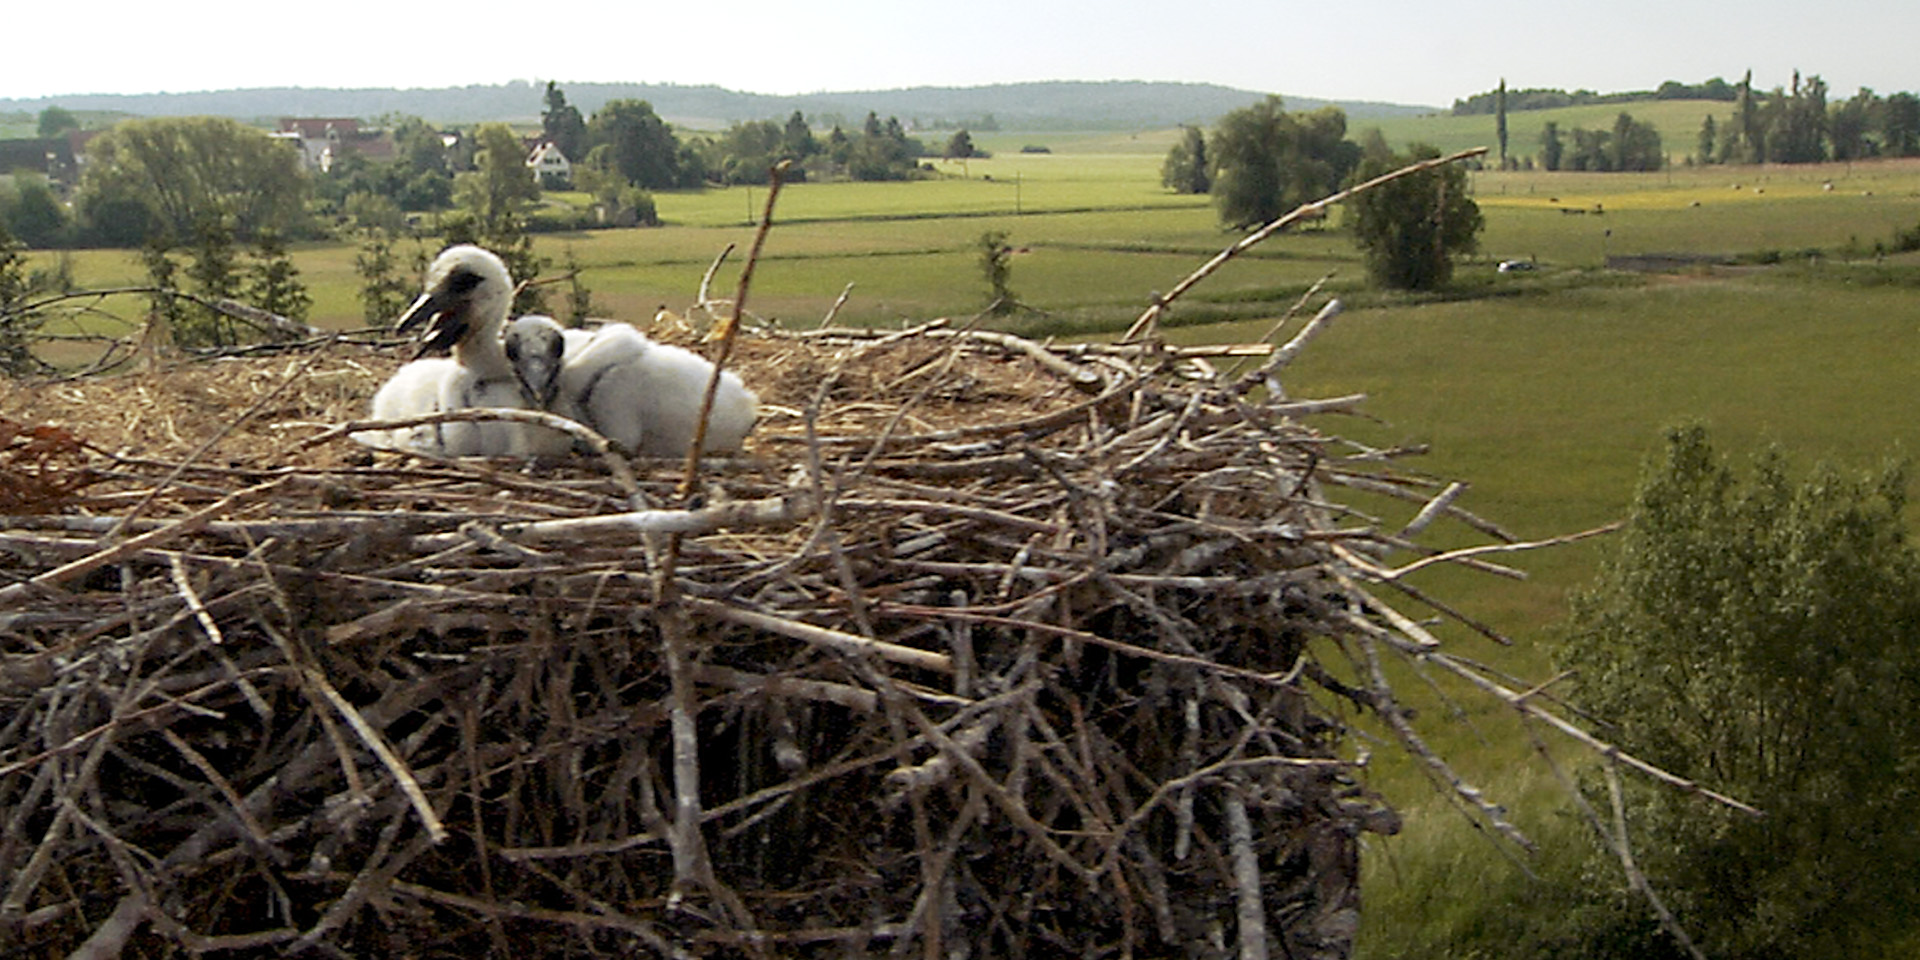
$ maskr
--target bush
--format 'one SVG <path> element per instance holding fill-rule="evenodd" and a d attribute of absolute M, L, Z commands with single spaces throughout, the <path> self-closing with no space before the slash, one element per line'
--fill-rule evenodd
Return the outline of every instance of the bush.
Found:
<path fill-rule="evenodd" d="M 1649 473 L 1637 495 L 1631 524 L 1596 585 L 1579 597 L 1561 659 L 1578 673 L 1584 705 L 1615 723 L 1621 748 L 1765 810 L 1760 820 L 1653 785 L 1629 794 L 1642 866 L 1708 954 L 1735 957 L 1849 958 L 1892 955 L 1890 944 L 1913 936 L 1920 911 L 1920 838 L 1911 823 L 1920 763 L 1920 560 L 1904 535 L 1905 471 L 1897 466 L 1853 479 L 1822 466 L 1800 481 L 1791 480 L 1778 453 L 1762 454 L 1743 479 L 1715 455 L 1700 427 L 1671 431 L 1664 459 Z"/>

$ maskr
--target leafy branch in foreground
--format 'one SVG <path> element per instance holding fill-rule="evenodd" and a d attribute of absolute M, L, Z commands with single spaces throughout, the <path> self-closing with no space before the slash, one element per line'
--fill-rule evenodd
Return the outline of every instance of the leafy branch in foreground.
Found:
<path fill-rule="evenodd" d="M 1631 522 L 1595 587 L 1579 597 L 1561 659 L 1578 673 L 1583 704 L 1614 723 L 1621 748 L 1748 800 L 1768 814 L 1755 819 L 1665 790 L 1627 787 L 1624 804 L 1638 833 L 1641 867 L 1710 954 L 1734 957 L 1875 957 L 1906 934 L 1920 908 L 1920 838 L 1910 829 L 1920 748 L 1920 559 L 1904 533 L 1906 473 L 1899 465 L 1853 478 L 1823 465 L 1794 480 L 1777 452 L 1763 453 L 1743 476 L 1716 455 L 1701 427 L 1674 430 L 1638 492 Z"/>

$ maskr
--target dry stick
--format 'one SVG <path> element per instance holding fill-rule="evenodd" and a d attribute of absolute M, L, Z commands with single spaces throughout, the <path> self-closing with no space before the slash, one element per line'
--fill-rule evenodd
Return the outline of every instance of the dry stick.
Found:
<path fill-rule="evenodd" d="M 11 606 L 30 592 L 48 589 L 153 546 L 194 532 L 217 516 L 240 504 L 259 497 L 275 489 L 285 481 L 281 478 L 236 491 L 211 505 L 170 524 L 121 542 L 26 580 L 0 589 L 0 607 Z M 122 526 L 138 512 L 138 508 L 124 517 L 118 526 Z M 113 531 L 108 531 L 107 538 L 113 537 Z"/>
<path fill-rule="evenodd" d="M 1485 823 L 1484 827 L 1492 829 L 1522 849 L 1533 851 L 1536 845 L 1504 816 L 1504 810 L 1486 798 L 1483 792 L 1466 781 L 1446 761 L 1430 748 L 1414 729 L 1410 719 L 1392 696 L 1392 688 L 1384 673 L 1374 636 L 1364 631 L 1355 634 L 1364 657 L 1357 667 L 1364 670 L 1366 683 L 1373 695 L 1375 712 L 1384 720 L 1406 750 L 1421 761 L 1423 773 L 1448 795 L 1476 810 Z M 1469 817 L 1468 822 L 1477 828 L 1484 828 L 1482 823 Z M 1508 850 L 1496 844 L 1503 854 Z"/>
<path fill-rule="evenodd" d="M 1330 206 L 1399 178 L 1483 154 L 1488 151 L 1488 147 L 1477 147 L 1444 157 L 1431 159 L 1407 166 L 1311 203 L 1304 204 L 1253 232 L 1215 256 L 1173 287 L 1168 293 L 1155 299 L 1154 303 L 1140 316 L 1121 339 L 1122 343 L 1136 340 L 1148 334 L 1169 305 L 1202 280 L 1214 273 L 1223 265 L 1292 223 L 1324 211 Z"/>
<path fill-rule="evenodd" d="M 771 227 L 773 210 L 791 164 L 791 160 L 782 160 L 770 169 L 770 184 L 763 215 L 739 279 L 732 313 L 720 332 L 717 354 L 713 359 L 713 368 L 706 386 L 693 440 L 687 452 L 686 471 L 679 492 L 682 498 L 689 496 L 695 484 L 710 417 L 725 366 L 733 351 L 753 273 Z"/>
<path fill-rule="evenodd" d="M 939 653 L 873 639 L 854 634 L 735 607 L 716 601 L 693 597 L 683 597 L 680 602 L 687 608 L 741 625 L 782 635 L 851 656 L 871 656 L 888 661 L 944 674 L 952 674 L 954 669 L 951 657 Z M 888 603 L 884 609 L 902 609 Z"/>
<path fill-rule="evenodd" d="M 1253 848 L 1254 836 L 1244 794 L 1244 779 L 1236 777 L 1224 786 L 1222 799 L 1226 810 L 1235 889 L 1238 951 L 1240 960 L 1265 960 L 1269 957 L 1265 919 L 1266 909 L 1262 892 L 1261 873 L 1257 856 Z"/>
<path fill-rule="evenodd" d="M 1440 653 L 1430 653 L 1425 658 L 1499 698 L 1525 715 L 1538 718 L 1603 757 L 1629 766 L 1648 776 L 1689 793 L 1696 793 L 1716 802 L 1755 817 L 1764 817 L 1762 811 L 1729 796 L 1713 791 L 1622 751 L 1616 746 L 1601 740 L 1558 715 L 1535 704 L 1532 698 L 1487 678 L 1454 657 Z"/>
<path fill-rule="evenodd" d="M 1616 761 L 1605 764 L 1603 769 L 1608 785 L 1614 822 L 1613 840 L 1616 852 L 1632 887 L 1643 895 L 1656 914 L 1662 926 L 1697 960 L 1705 960 L 1704 954 L 1698 949 L 1635 864 L 1627 829 L 1623 800 Z"/>
<path fill-rule="evenodd" d="M 627 461 L 614 450 L 608 440 L 598 432 L 576 421 L 547 411 L 510 408 L 475 407 L 389 420 L 352 421 L 334 426 L 297 444 L 293 451 L 298 452 L 356 433 L 371 432 L 450 422 L 504 421 L 537 425 L 560 431 L 588 445 L 605 466 L 616 483 L 630 499 L 639 495 L 638 484 Z M 415 451 L 402 449 L 397 452 L 426 456 Z"/>
<path fill-rule="evenodd" d="M 1449 551 L 1422 558 L 1397 568 L 1368 571 L 1383 581 L 1397 580 L 1426 567 L 1442 563 L 1458 562 L 1488 554 L 1517 552 L 1567 544 L 1617 531 L 1624 526 L 1624 521 L 1616 521 L 1592 529 L 1536 541 L 1485 545 Z"/>
<path fill-rule="evenodd" d="M 711 284 L 720 267 L 735 248 L 735 244 L 729 243 L 712 261 L 703 276 L 698 288 L 696 305 L 709 313 L 713 313 L 710 306 L 713 302 L 710 295 Z"/>
<path fill-rule="evenodd" d="M 177 554 L 170 558 L 170 571 L 173 582 L 186 604 L 206 633 L 210 642 L 217 646 L 224 644 L 224 638 L 216 622 L 193 587 L 183 562 Z"/>
<path fill-rule="evenodd" d="M 1272 387 L 1272 375 L 1292 362 L 1312 340 L 1327 328 L 1333 319 L 1344 311 L 1343 301 L 1332 299 L 1285 344 L 1276 349 L 1260 367 L 1241 382 L 1241 393 L 1259 383 L 1266 382 Z M 1281 399 L 1281 391 L 1274 390 L 1274 399 Z"/>
<path fill-rule="evenodd" d="M 848 300 L 855 285 L 853 282 L 848 282 L 822 319 L 817 329 L 825 329 L 829 327 L 841 309 Z"/>
<path fill-rule="evenodd" d="M 1625 835 L 1616 838 L 1572 778 L 1555 758 L 1529 717 L 1523 715 L 1522 724 L 1537 754 L 1542 758 L 1604 847 L 1622 860 L 1631 887 L 1649 897 L 1659 918 L 1673 936 L 1684 946 L 1695 960 L 1705 960 L 1704 956 L 1692 943 L 1690 938 L 1653 895 L 1651 888 L 1633 865 L 1630 849 L 1625 847 Z M 1617 791 L 1617 780 L 1610 765 L 1608 769 L 1610 785 Z M 1624 818 L 1616 822 L 1624 831 Z"/>
<path fill-rule="evenodd" d="M 302 377 L 327 351 L 317 350 L 272 388 L 227 422 L 221 429 L 192 451 L 174 469 L 141 500 L 123 516 L 120 523 L 105 536 L 110 540 L 115 538 L 124 527 L 138 516 L 194 462 L 198 460 L 217 444 Z"/>
<path fill-rule="evenodd" d="M 487 899 L 443 891 L 400 880 L 391 880 L 386 884 L 387 892 L 457 909 L 465 910 L 493 919 L 526 919 L 572 926 L 586 933 L 614 931 L 633 935 L 662 957 L 687 958 L 690 954 L 675 947 L 647 923 L 624 915 L 609 913 L 594 914 L 527 906 L 518 903 Z"/>
<path fill-rule="evenodd" d="M 311 667 L 301 666 L 301 670 L 309 683 L 321 693 L 395 778 L 399 787 L 422 821 L 432 842 L 437 843 L 445 839 L 447 832 L 411 771 L 360 712 L 336 690 L 323 674 Z"/>
<path fill-rule="evenodd" d="M 1316 280 L 1296 301 L 1259 339 L 1260 345 L 1266 345 L 1310 302 L 1317 296 L 1321 290 L 1333 277 L 1334 273 L 1328 273 Z M 1236 373 L 1251 357 L 1247 355 L 1235 356 L 1234 364 L 1225 371 L 1225 375 L 1230 376 Z M 1304 328 L 1293 340 L 1297 341 L 1307 333 Z M 1290 348 L 1293 341 L 1289 341 Z"/>

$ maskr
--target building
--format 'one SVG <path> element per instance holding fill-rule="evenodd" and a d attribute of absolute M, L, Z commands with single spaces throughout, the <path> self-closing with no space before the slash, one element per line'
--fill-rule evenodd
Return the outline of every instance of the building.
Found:
<path fill-rule="evenodd" d="M 536 180 L 543 186 L 552 183 L 571 185 L 571 163 L 553 141 L 541 141 L 531 152 L 526 162 L 527 166 L 533 170 Z"/>
<path fill-rule="evenodd" d="M 279 131 L 272 136 L 292 142 L 300 149 L 304 166 L 310 171 L 325 173 L 330 170 L 334 161 L 350 151 L 374 160 L 389 160 L 395 153 L 392 139 L 382 131 L 361 131 L 357 118 L 309 118 L 281 117 Z"/>

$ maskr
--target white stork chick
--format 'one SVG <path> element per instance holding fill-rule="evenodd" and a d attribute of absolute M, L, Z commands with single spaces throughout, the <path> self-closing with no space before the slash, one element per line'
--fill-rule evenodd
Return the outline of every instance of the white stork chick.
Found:
<path fill-rule="evenodd" d="M 424 292 L 396 323 L 396 332 L 404 333 L 421 326 L 419 350 L 414 361 L 402 367 L 373 398 L 373 417 L 387 419 L 474 408 L 498 407 L 524 409 L 536 406 L 522 389 L 500 338 L 515 287 L 504 263 L 492 253 L 474 245 L 457 245 L 442 252 L 428 269 Z M 540 452 L 540 435 L 555 432 L 512 422 L 445 422 L 397 432 L 379 446 L 396 446 L 444 456 L 529 456 Z M 437 349 L 450 349 L 451 357 L 420 359 L 421 355 Z"/>
<path fill-rule="evenodd" d="M 577 411 L 569 404 L 559 403 L 560 378 L 565 358 L 579 352 L 592 337 L 591 331 L 564 327 L 549 316 L 531 314 L 516 318 L 509 323 L 503 336 L 503 349 L 525 396 L 538 408 L 577 420 Z M 532 430 L 534 451 L 541 455 L 560 455 L 571 451 L 570 437 L 555 431 L 535 426 Z"/>
<path fill-rule="evenodd" d="M 695 436 L 707 386 L 715 368 L 713 363 L 683 348 L 650 340 L 629 324 L 610 323 L 583 337 L 570 330 L 565 333 L 564 358 L 554 391 L 551 410 L 588 425 L 630 454 L 671 458 L 685 455 Z M 758 399 L 732 371 L 722 372 L 702 448 L 707 453 L 737 453 L 758 417 Z"/>

